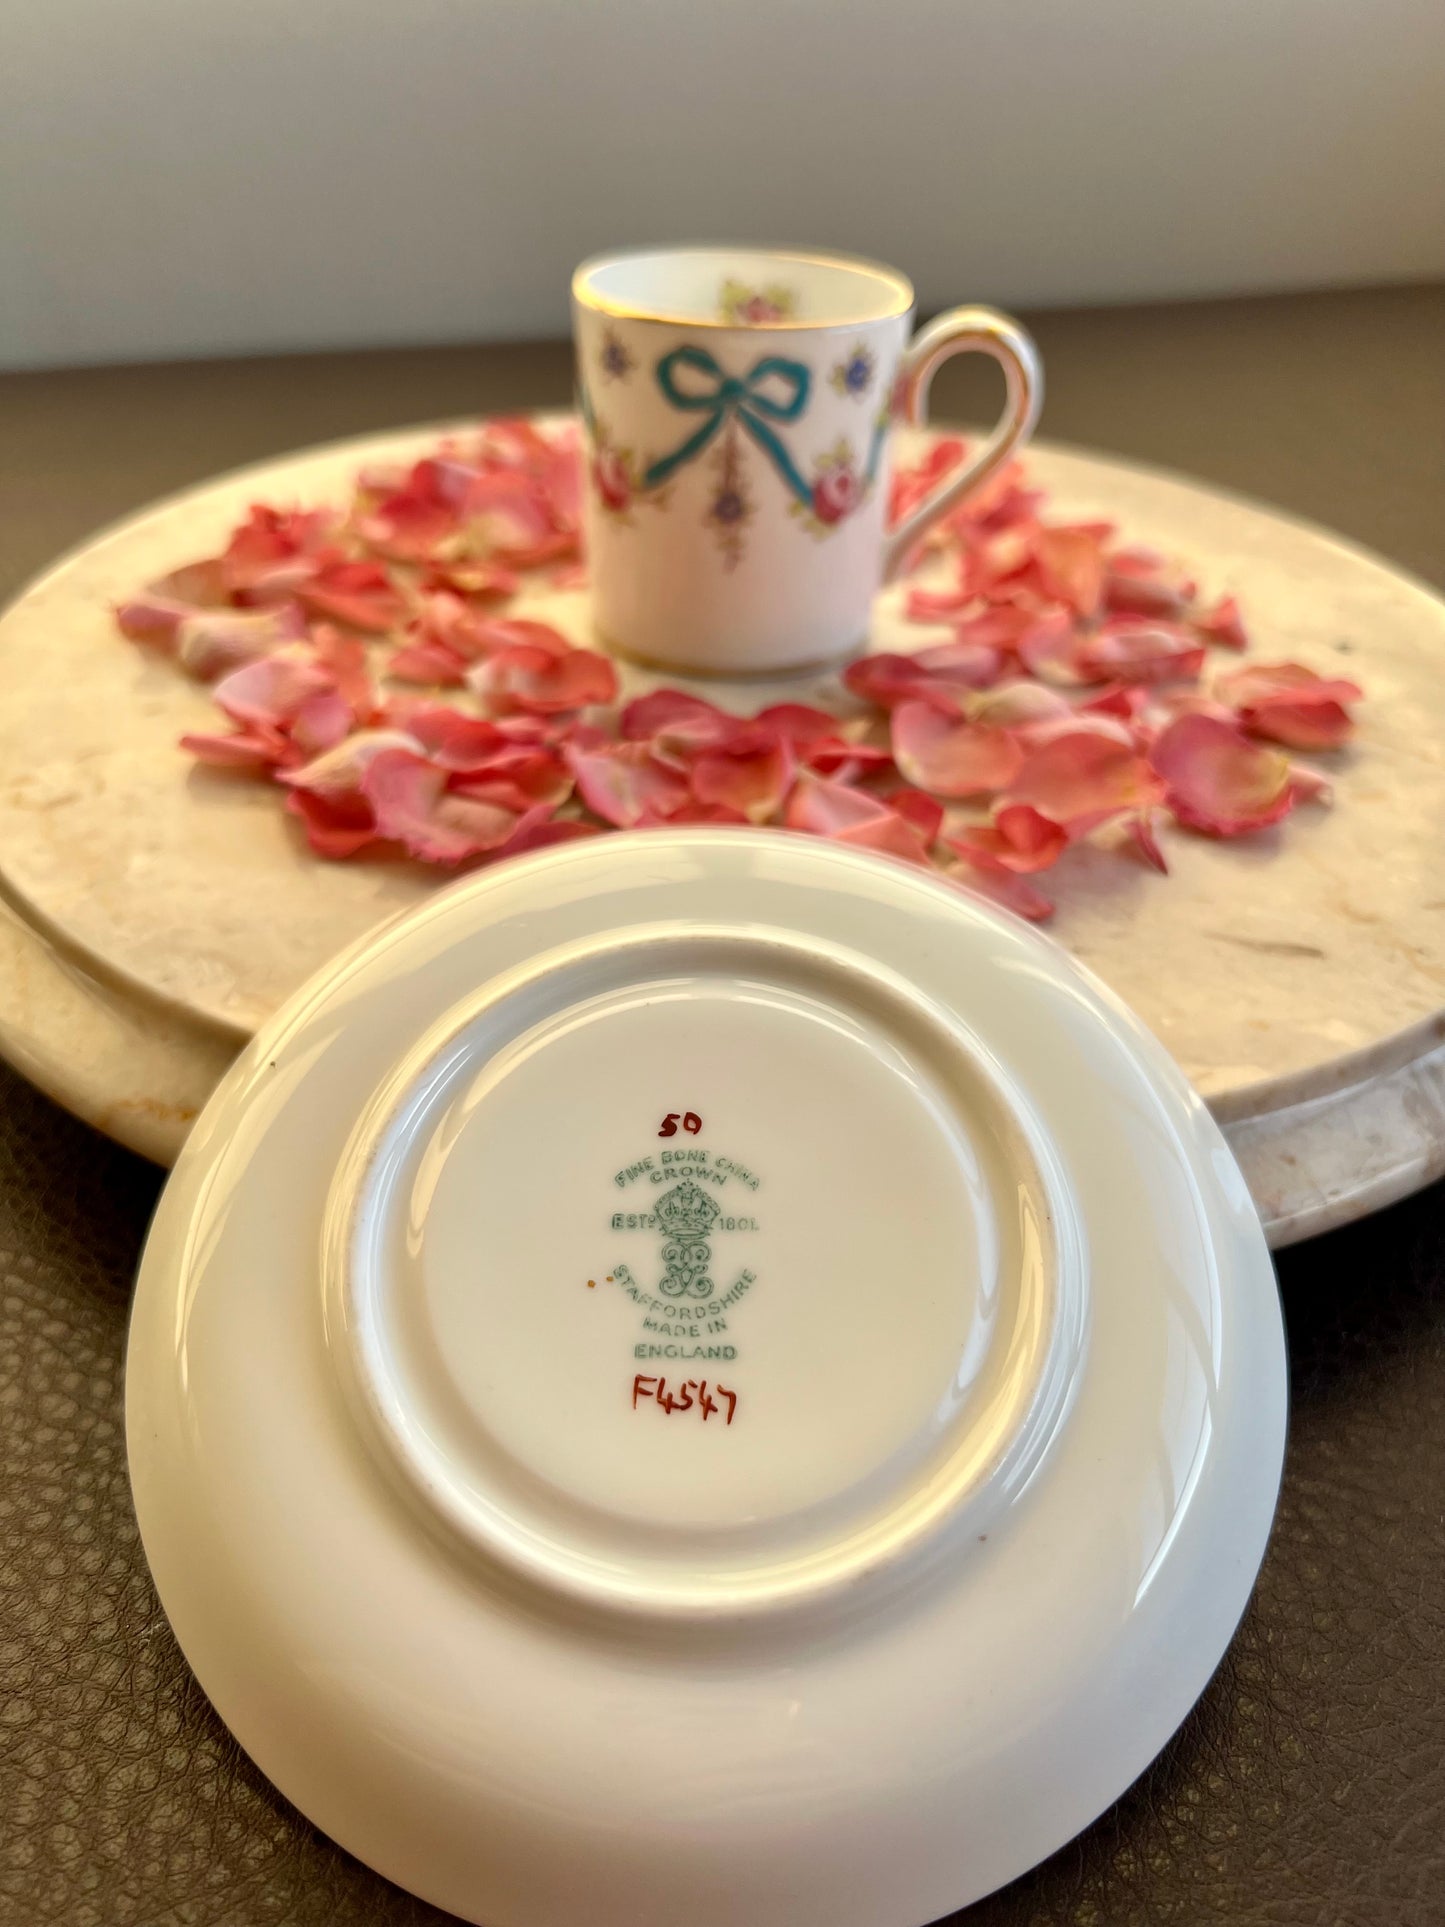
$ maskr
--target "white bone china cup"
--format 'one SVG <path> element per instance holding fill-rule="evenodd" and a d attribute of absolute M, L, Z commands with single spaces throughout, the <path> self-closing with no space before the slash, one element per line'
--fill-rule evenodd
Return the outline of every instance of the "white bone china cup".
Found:
<path fill-rule="evenodd" d="M 578 391 L 587 458 L 584 497 L 595 623 L 602 641 L 642 660 L 692 674 L 759 675 L 826 663 L 858 649 L 867 638 L 872 598 L 930 526 L 997 471 L 1032 433 L 1042 401 L 1042 367 L 1035 345 L 1019 323 L 985 306 L 950 309 L 910 338 L 914 290 L 897 271 L 865 260 L 769 250 L 686 248 L 607 255 L 582 264 L 572 283 Z M 979 350 L 1002 364 L 1008 390 L 1003 416 L 983 445 L 892 530 L 887 528 L 890 426 L 921 421 L 932 376 L 945 358 Z"/>

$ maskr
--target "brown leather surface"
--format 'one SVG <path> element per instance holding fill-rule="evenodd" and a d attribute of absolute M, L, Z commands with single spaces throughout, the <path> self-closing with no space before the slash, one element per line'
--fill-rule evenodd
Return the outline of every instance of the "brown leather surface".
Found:
<path fill-rule="evenodd" d="M 1294 1418 L 1279 1519 L 1254 1603 L 1216 1679 L 1166 1755 L 1083 1839 L 967 1917 L 971 1927 L 1426 1927 L 1445 1921 L 1445 1186 L 1283 1257 L 1280 1267 L 1290 1334 Z M 412 1927 L 443 1920 L 334 1848 L 287 1807 L 230 1741 L 187 1673 L 152 1594 L 131 1515 L 123 1451 L 121 1364 L 129 1286 L 160 1175 L 74 1122 L 0 1068 L 0 1923 L 37 1927 Z M 1445 294 L 1420 291 L 1043 319 L 1053 381 L 1050 432 L 1191 468 L 1320 517 L 1445 581 L 1442 451 Z M 0 538 L 11 583 L 90 526 L 164 488 L 273 449 L 384 422 L 565 398 L 564 358 L 525 348 L 0 379 Z"/>

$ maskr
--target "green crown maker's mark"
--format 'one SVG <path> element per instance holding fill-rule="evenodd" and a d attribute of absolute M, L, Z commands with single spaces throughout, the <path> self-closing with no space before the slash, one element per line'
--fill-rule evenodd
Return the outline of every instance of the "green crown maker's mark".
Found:
<path fill-rule="evenodd" d="M 656 1288 L 663 1297 L 708 1299 L 714 1291 L 714 1282 L 707 1272 L 712 1253 L 707 1238 L 721 1207 L 689 1178 L 663 1194 L 655 1208 L 656 1221 L 664 1237 L 662 1252 L 665 1274 Z"/>

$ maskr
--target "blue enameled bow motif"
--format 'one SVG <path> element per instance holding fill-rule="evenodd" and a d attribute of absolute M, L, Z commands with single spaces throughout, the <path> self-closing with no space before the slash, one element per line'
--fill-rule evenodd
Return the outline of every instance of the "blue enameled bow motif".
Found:
<path fill-rule="evenodd" d="M 657 487 L 675 471 L 701 453 L 730 422 L 736 421 L 772 463 L 798 501 L 806 507 L 813 493 L 772 425 L 795 422 L 807 407 L 811 378 L 807 366 L 776 356 L 761 357 L 743 378 L 727 375 L 709 352 L 696 346 L 682 346 L 663 357 L 657 364 L 656 378 L 663 395 L 680 412 L 704 416 L 697 430 L 675 450 L 653 462 L 642 477 L 647 488 Z"/>

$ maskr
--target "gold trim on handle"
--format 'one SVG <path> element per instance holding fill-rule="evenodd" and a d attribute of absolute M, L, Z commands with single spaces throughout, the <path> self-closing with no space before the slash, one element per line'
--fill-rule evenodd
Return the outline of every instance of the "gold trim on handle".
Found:
<path fill-rule="evenodd" d="M 1043 406 L 1044 372 L 1038 348 L 1021 324 L 998 310 L 982 307 L 961 307 L 946 311 L 918 332 L 903 354 L 899 386 L 902 420 L 910 426 L 923 426 L 929 386 L 939 365 L 957 353 L 983 352 L 999 363 L 1004 373 L 1007 393 L 1003 414 L 983 446 L 885 538 L 883 579 L 890 582 L 927 529 L 971 493 L 985 484 L 1030 438 Z"/>

